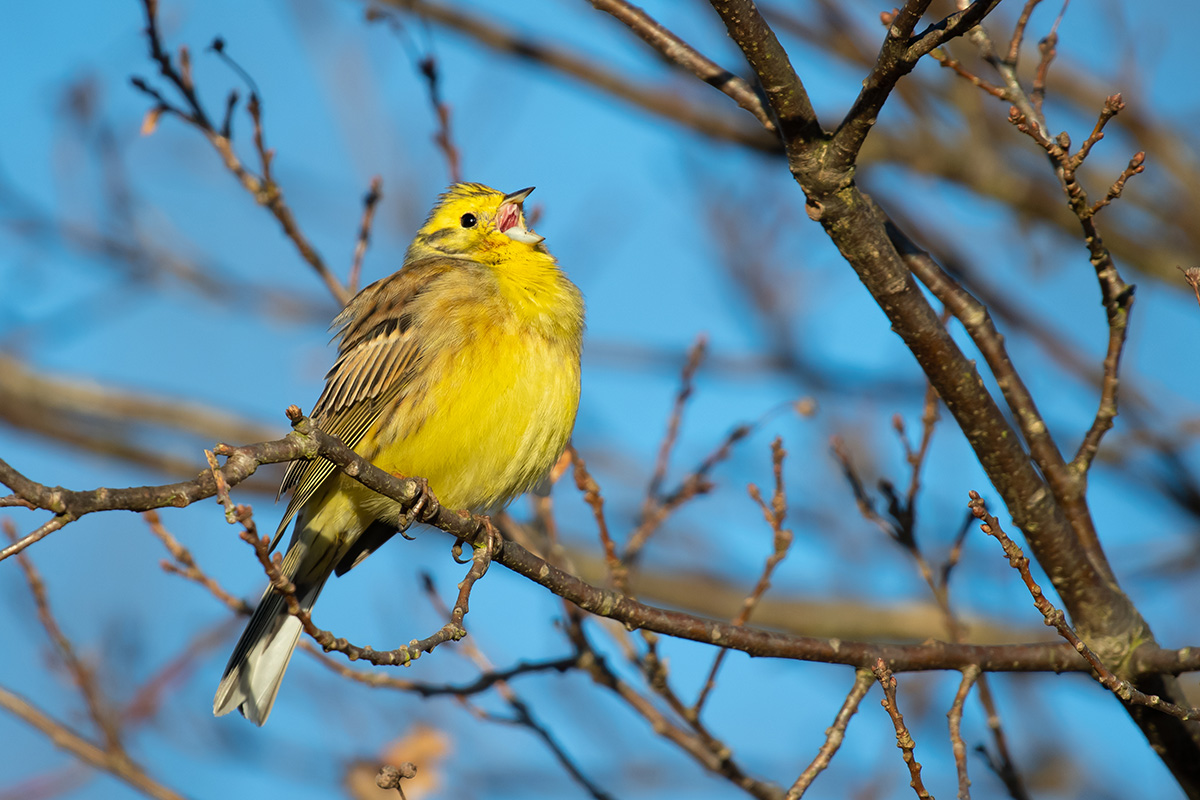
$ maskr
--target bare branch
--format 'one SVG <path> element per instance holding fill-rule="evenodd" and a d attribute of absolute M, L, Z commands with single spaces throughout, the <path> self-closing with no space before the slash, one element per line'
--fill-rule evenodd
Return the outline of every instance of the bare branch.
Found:
<path fill-rule="evenodd" d="M 50 606 L 48 593 L 43 579 L 27 553 L 18 553 L 17 559 L 35 604 L 38 619 L 83 698 L 90 718 L 101 735 L 105 752 L 115 761 L 129 760 L 122 739 L 119 720 L 113 709 L 103 696 L 92 668 L 79 657 L 71 640 L 66 636 Z M 11 542 L 17 538 L 15 526 L 10 519 L 4 519 L 3 524 L 4 533 Z"/>
<path fill-rule="evenodd" d="M 418 65 L 420 72 L 425 79 L 430 101 L 437 120 L 437 129 L 433 139 L 446 160 L 449 182 L 458 184 L 462 179 L 460 150 L 454 144 L 451 132 L 451 114 L 449 106 L 442 100 L 439 80 L 438 63 L 435 57 L 430 54 L 421 58 Z"/>
<path fill-rule="evenodd" d="M 1177 267 L 1184 277 L 1186 281 L 1192 288 L 1196 296 L 1198 304 L 1200 304 L 1200 267 L 1190 267 L 1185 270 L 1183 267 Z"/>
<path fill-rule="evenodd" d="M 958 800 L 970 800 L 970 780 L 968 776 L 966 746 L 961 733 L 961 725 L 965 702 L 970 690 L 981 675 L 976 668 L 968 668 L 963 671 L 963 676 L 950 710 L 947 714 L 951 741 L 958 778 Z"/>
<path fill-rule="evenodd" d="M 677 440 L 685 407 L 693 392 L 694 377 L 705 357 L 707 350 L 707 337 L 701 334 L 689 349 L 681 375 L 680 384 L 668 422 L 666 431 L 660 444 L 653 474 L 648 485 L 641 515 L 643 519 L 649 516 L 651 507 L 658 503 L 658 498 L 669 464 L 671 454 Z"/>
<path fill-rule="evenodd" d="M 494 681 L 495 688 L 513 712 L 513 717 L 507 718 L 480 710 L 477 715 L 489 720 L 528 728 L 547 748 L 558 762 L 577 783 L 596 800 L 611 800 L 611 795 L 604 791 L 590 778 L 585 774 L 563 745 L 544 724 L 535 717 L 527 701 L 501 678 Z M 492 671 L 492 664 L 476 644 L 467 639 L 463 644 L 463 652 L 485 673 Z M 427 590 L 433 602 L 445 614 L 446 610 L 433 587 L 432 579 L 426 575 Z M 578 664 L 578 655 L 575 660 Z"/>
<path fill-rule="evenodd" d="M 574 472 L 576 486 L 584 495 L 584 500 L 592 509 L 601 543 L 610 580 L 615 588 L 624 594 L 628 594 L 628 569 L 619 556 L 614 542 L 610 534 L 604 511 L 604 500 L 599 486 L 587 470 L 585 462 L 572 445 L 568 447 Z"/>
<path fill-rule="evenodd" d="M 920 35 L 913 37 L 914 28 L 930 5 L 932 0 L 909 0 L 897 13 L 885 15 L 888 32 L 871 72 L 864 80 L 862 89 L 831 139 L 824 167 L 833 171 L 845 170 L 854 162 L 877 118 L 879 113 L 898 81 L 912 70 L 920 58 L 947 41 L 960 35 L 978 24 L 998 4 L 999 0 L 977 0 L 964 9 L 939 22 Z"/>
<path fill-rule="evenodd" d="M 761 83 L 775 117 L 778 121 L 778 132 L 785 145 L 790 164 L 799 153 L 799 147 L 818 143 L 825 137 L 805 88 L 791 64 L 789 56 L 778 40 L 774 32 L 751 0 L 711 0 L 712 6 L 721 17 L 731 38 L 738 44 Z M 799 165 L 793 164 L 794 174 Z"/>
<path fill-rule="evenodd" d="M 145 31 L 152 59 L 157 63 L 160 75 L 182 95 L 185 103 L 181 106 L 171 103 L 164 95 L 141 78 L 132 78 L 133 86 L 156 102 L 154 114 L 170 113 L 201 131 L 220 156 L 226 167 L 254 198 L 256 202 L 270 211 L 302 257 L 320 277 L 340 305 L 345 305 L 351 297 L 347 289 L 333 274 L 300 229 L 290 208 L 284 200 L 282 190 L 272 177 L 271 168 L 274 153 L 265 146 L 262 122 L 262 98 L 255 89 L 246 105 L 254 126 L 254 142 L 261 166 L 261 174 L 256 174 L 245 166 L 234 150 L 232 141 L 226 134 L 230 126 L 223 122 L 221 130 L 216 129 L 202 103 L 191 77 L 185 49 L 181 51 L 180 67 L 176 65 L 164 47 L 158 25 L 156 0 L 143 0 L 147 23 Z M 213 48 L 229 63 L 233 63 L 217 39 Z M 227 105 L 226 117 L 233 106 L 230 101 Z M 244 71 L 236 67 L 242 75 L 248 77 Z"/>
<path fill-rule="evenodd" d="M 1186 708 L 1162 699 L 1156 695 L 1147 695 L 1113 673 L 1074 631 L 1066 621 L 1065 615 L 1046 598 L 1040 587 L 1033 578 L 1029 568 L 1029 562 L 1020 549 L 1004 532 L 995 518 L 987 512 L 986 505 L 978 493 L 972 490 L 970 506 L 978 519 L 982 520 L 981 530 L 1000 542 L 1011 566 L 1018 570 L 1038 609 L 1042 613 L 1047 625 L 1052 627 L 1086 659 L 1100 683 L 1126 702 L 1145 706 L 1159 710 L 1180 720 L 1200 720 L 1200 708 Z"/>
<path fill-rule="evenodd" d="M 0 706 L 43 733 L 59 748 L 71 754 L 85 763 L 97 769 L 111 774 L 137 791 L 157 800 L 184 800 L 183 796 L 150 777 L 141 767 L 126 756 L 117 756 L 104 750 L 81 736 L 69 727 L 54 719 L 24 698 L 0 686 Z"/>
<path fill-rule="evenodd" d="M 381 176 L 375 176 L 371 181 L 368 193 L 364 197 L 363 204 L 364 208 L 347 285 L 347 291 L 352 294 L 356 293 L 360 284 L 361 270 L 366 251 L 370 240 L 370 235 L 376 209 L 382 197 L 382 180 Z"/>
<path fill-rule="evenodd" d="M 921 778 L 921 766 L 914 754 L 915 744 L 907 728 L 897 704 L 896 692 L 897 680 L 880 659 L 873 668 L 874 675 L 884 690 L 884 699 L 880 702 L 891 718 L 896 732 L 897 745 L 910 772 L 910 785 L 921 800 L 934 800 L 926 789 Z"/>
<path fill-rule="evenodd" d="M 619 621 L 627 626 L 739 650 L 756 656 L 801 659 L 866 668 L 882 658 L 893 672 L 963 668 L 974 664 L 984 671 L 1086 671 L 1090 666 L 1065 645 L 957 645 L 940 642 L 917 645 L 877 644 L 786 635 L 737 626 L 645 605 L 619 593 L 593 586 L 553 565 L 510 540 L 497 542 L 493 560 L 590 612 Z M 77 492 L 35 484 L 0 459 L 0 479 L 25 502 L 60 514 L 55 519 L 77 518 L 85 513 L 123 508 L 138 511 L 187 504 L 217 495 L 216 473 L 231 487 L 261 464 L 310 457 L 326 457 L 350 476 L 371 489 L 399 502 L 406 509 L 418 508 L 416 521 L 427 523 L 479 548 L 492 536 L 485 517 L 465 515 L 439 506 L 419 479 L 396 477 L 376 467 L 315 426 L 293 406 L 289 410 L 295 430 L 284 439 L 238 448 L 221 445 L 213 450 L 228 459 L 217 471 L 205 471 L 195 481 L 163 486 Z M 1173 674 L 1200 669 L 1200 649 L 1164 650 L 1145 643 L 1134 655 L 1129 666 L 1136 672 Z"/>
<path fill-rule="evenodd" d="M 597 10 L 605 11 L 621 22 L 669 61 L 689 71 L 699 79 L 729 96 L 740 107 L 752 114 L 764 130 L 773 133 L 777 130 L 774 122 L 757 93 L 744 80 L 727 70 L 721 68 L 652 18 L 643 10 L 623 0 L 590 0 Z"/>
<path fill-rule="evenodd" d="M 715 751 L 694 728 L 686 728 L 637 691 L 610 668 L 601 654 L 596 652 L 587 639 L 583 629 L 582 616 L 578 611 L 568 607 L 568 633 L 573 644 L 583 652 L 591 653 L 593 657 L 584 661 L 583 666 L 595 683 L 613 692 L 649 724 L 657 735 L 677 746 L 706 769 L 727 779 L 747 793 L 760 800 L 783 800 L 783 792 L 774 784 L 756 779 L 745 773 L 728 749 Z"/>
<path fill-rule="evenodd" d="M 710 137 L 747 146 L 760 151 L 779 152 L 778 138 L 765 130 L 758 124 L 748 125 L 717 110 L 688 102 L 673 87 L 651 88 L 640 85 L 635 78 L 617 73 L 594 61 L 583 58 L 564 48 L 518 33 L 483 17 L 465 12 L 451 5 L 424 0 L 380 0 L 385 4 L 403 11 L 409 11 L 468 36 L 492 50 L 549 67 L 594 88 L 620 99 L 645 112 L 676 122 Z"/>
<path fill-rule="evenodd" d="M 797 800 L 802 797 L 818 775 L 827 768 L 843 741 L 848 724 L 858 709 L 860 703 L 876 680 L 873 672 L 861 667 L 856 673 L 855 682 L 837 714 L 833 724 L 826 730 L 826 737 L 815 758 L 801 774 L 790 788 L 786 796 L 787 800 Z"/>
<path fill-rule="evenodd" d="M 762 571 L 752 591 L 744 600 L 741 609 L 733 620 L 733 625 L 742 626 L 747 624 L 757 605 L 770 586 L 772 576 L 777 566 L 786 556 L 793 540 L 793 532 L 783 527 L 787 513 L 787 502 L 782 469 L 786 453 L 782 445 L 782 439 L 777 437 L 772 444 L 773 466 L 775 486 L 770 507 L 763 499 L 759 488 L 752 483 L 748 488 L 749 494 L 759 507 L 773 534 L 773 550 L 765 561 Z M 715 657 L 706 681 L 688 714 L 689 718 L 698 718 L 705 702 L 715 686 L 717 676 L 728 650 L 720 650 Z"/>

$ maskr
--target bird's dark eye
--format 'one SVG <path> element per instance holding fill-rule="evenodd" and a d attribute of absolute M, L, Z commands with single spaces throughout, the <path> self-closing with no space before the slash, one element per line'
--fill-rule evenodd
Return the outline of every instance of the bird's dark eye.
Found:
<path fill-rule="evenodd" d="M 460 218 L 460 223 L 463 228 L 471 228 L 475 226 L 477 222 L 477 217 L 472 213 L 466 213 Z"/>

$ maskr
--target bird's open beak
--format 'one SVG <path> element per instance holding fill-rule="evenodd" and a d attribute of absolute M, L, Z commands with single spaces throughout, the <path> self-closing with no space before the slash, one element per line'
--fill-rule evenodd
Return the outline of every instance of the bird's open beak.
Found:
<path fill-rule="evenodd" d="M 523 203 L 535 188 L 529 187 L 505 196 L 497 212 L 496 223 L 498 230 L 515 241 L 533 245 L 543 242 L 544 238 L 526 227 L 523 212 Z"/>

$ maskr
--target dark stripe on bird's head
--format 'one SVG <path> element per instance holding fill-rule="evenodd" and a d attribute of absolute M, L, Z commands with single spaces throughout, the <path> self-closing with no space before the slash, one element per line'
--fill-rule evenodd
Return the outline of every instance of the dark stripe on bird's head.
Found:
<path fill-rule="evenodd" d="M 418 241 L 434 249 L 441 249 L 438 245 L 439 242 L 454 235 L 455 231 L 451 229 L 443 228 L 431 232 L 427 234 L 418 235 L 414 241 L 414 243 Z"/>

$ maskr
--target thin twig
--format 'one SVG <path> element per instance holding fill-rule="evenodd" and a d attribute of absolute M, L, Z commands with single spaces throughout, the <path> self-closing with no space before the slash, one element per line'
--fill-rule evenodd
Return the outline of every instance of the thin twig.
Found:
<path fill-rule="evenodd" d="M 1190 267 L 1186 269 L 1182 267 L 1177 267 L 1183 275 L 1185 280 L 1192 288 L 1197 299 L 1198 304 L 1200 304 L 1200 267 Z"/>
<path fill-rule="evenodd" d="M 437 119 L 437 130 L 434 136 L 434 140 L 445 159 L 450 183 L 457 183 L 462 180 L 461 165 L 461 157 L 458 149 L 454 144 L 451 132 L 451 115 L 450 108 L 441 98 L 438 67 L 438 62 L 431 53 L 419 59 L 418 68 L 425 80 L 430 101 Z"/>
<path fill-rule="evenodd" d="M 548 728 L 536 718 L 527 702 L 501 677 L 492 682 L 497 691 L 514 713 L 511 719 L 484 712 L 481 716 L 490 720 L 527 728 L 544 743 L 558 762 L 576 782 L 596 800 L 610 800 L 611 796 L 605 792 L 588 777 Z M 468 640 L 463 643 L 463 651 L 485 674 L 493 672 L 493 664 L 476 644 Z M 432 579 L 426 576 L 426 587 L 434 605 L 446 613 L 445 607 L 433 586 Z"/>
<path fill-rule="evenodd" d="M 794 412 L 806 416 L 811 414 L 809 401 L 803 399 L 799 401 L 782 403 L 770 408 L 755 420 L 734 426 L 718 445 L 671 490 L 666 493 L 648 510 L 644 506 L 638 526 L 629 536 L 621 559 L 628 565 L 636 562 L 645 546 L 670 515 L 691 499 L 711 491 L 713 485 L 708 476 L 731 455 L 734 447 L 781 413 Z"/>
<path fill-rule="evenodd" d="M 668 422 L 666 431 L 660 443 L 653 474 L 647 488 L 640 517 L 644 519 L 649 516 L 653 507 L 659 503 L 659 494 L 668 469 L 670 457 L 677 440 L 684 410 L 694 390 L 694 377 L 705 357 L 707 349 L 707 335 L 701 334 L 689 348 L 680 379 L 680 384 Z"/>
<path fill-rule="evenodd" d="M 176 539 L 165 527 L 157 511 L 145 511 L 143 517 L 151 531 L 163 544 L 174 559 L 174 563 L 164 560 L 159 564 L 165 571 L 178 575 L 201 585 L 225 605 L 240 614 L 249 615 L 255 609 L 251 604 L 230 594 L 210 576 L 198 567 L 191 552 Z"/>
<path fill-rule="evenodd" d="M 961 725 L 965 702 L 970 690 L 980 676 L 979 669 L 971 667 L 964 670 L 962 680 L 948 714 L 949 733 L 953 751 L 958 779 L 958 800 L 970 800 L 970 780 L 968 776 L 966 746 L 961 733 Z"/>
<path fill-rule="evenodd" d="M 787 792 L 786 800 L 799 800 L 819 774 L 828 767 L 832 759 L 842 744 L 848 724 L 856 712 L 862 700 L 876 680 L 871 670 L 859 669 L 856 673 L 855 682 L 838 712 L 833 723 L 826 731 L 826 737 L 815 758 L 801 774 Z"/>
<path fill-rule="evenodd" d="M 128 757 L 122 739 L 119 718 L 102 694 L 92 667 L 84 662 L 77 653 L 74 645 L 62 630 L 50 605 L 49 596 L 44 580 L 27 553 L 19 553 L 16 557 L 34 602 L 38 619 L 83 698 L 90 718 L 102 737 L 105 751 L 113 761 L 127 761 Z M 7 517 L 3 522 L 4 533 L 11 542 L 17 539 L 16 527 Z"/>
<path fill-rule="evenodd" d="M 1038 44 L 1040 57 L 1033 81 L 1030 96 L 1031 103 L 1040 116 L 1043 111 L 1043 106 L 1046 90 L 1046 84 L 1049 68 L 1056 56 L 1058 39 L 1057 30 L 1066 12 L 1070 0 L 1063 0 L 1062 6 L 1049 32 Z"/>
<path fill-rule="evenodd" d="M 1120 197 L 1128 180 L 1135 175 L 1144 172 L 1145 152 L 1140 151 L 1131 158 L 1126 166 L 1114 181 L 1106 193 L 1105 197 L 1091 205 L 1089 209 L 1090 216 L 1094 216 L 1103 208 Z"/>
<path fill-rule="evenodd" d="M 613 71 L 600 62 L 583 58 L 573 51 L 504 26 L 482 16 L 466 12 L 460 6 L 426 0 L 381 0 L 382 3 L 450 28 L 497 53 L 543 66 L 574 79 L 586 86 L 622 100 L 645 112 L 674 122 L 717 140 L 734 142 L 761 152 L 779 153 L 778 136 L 764 130 L 761 118 L 765 113 L 761 104 L 755 109 L 755 92 L 748 84 L 735 76 L 717 88 L 751 111 L 759 121 L 749 124 L 710 105 L 693 103 L 681 96 L 674 84 L 658 88 L 647 86 L 631 76 Z M 721 69 L 715 65 L 706 65 L 707 60 L 696 54 L 698 68 L 719 76 Z M 690 65 L 680 64 L 696 74 Z"/>
<path fill-rule="evenodd" d="M 509 681 L 524 676 L 550 672 L 565 673 L 579 666 L 579 656 L 573 655 L 541 661 L 523 661 L 503 669 L 488 669 L 472 680 L 458 684 L 443 684 L 406 680 L 384 671 L 366 671 L 355 669 L 343 660 L 332 658 L 315 647 L 309 647 L 308 651 L 324 667 L 341 676 L 359 683 L 377 688 L 385 688 L 408 692 L 424 697 L 454 696 L 467 697 L 489 691 L 499 683 Z"/>
<path fill-rule="evenodd" d="M 691 72 L 699 79 L 729 96 L 740 107 L 752 114 L 767 132 L 775 132 L 776 126 L 757 92 L 743 79 L 733 73 L 718 66 L 648 15 L 644 10 L 623 0 L 591 0 L 593 7 L 610 14 L 624 24 L 669 61 Z"/>
<path fill-rule="evenodd" d="M 371 179 L 369 190 L 363 200 L 363 215 L 361 221 L 354 251 L 353 259 L 347 283 L 347 292 L 352 295 L 357 293 L 360 284 L 362 264 L 368 247 L 376 209 L 382 197 L 382 179 L 379 175 Z"/>
<path fill-rule="evenodd" d="M 290 613 L 299 619 L 304 629 L 326 652 L 335 651 L 343 653 L 351 660 L 363 660 L 376 665 L 406 665 L 447 642 L 460 640 L 467 635 L 463 621 L 469 610 L 469 597 L 474 584 L 486 573 L 494 550 L 492 545 L 473 548 L 471 567 L 459 587 L 459 594 L 449 619 L 440 629 L 430 636 L 393 650 L 379 651 L 367 646 L 356 645 L 315 625 L 308 610 L 301 607 L 294 584 L 281 573 L 282 557 L 272 558 L 270 551 L 270 540 L 266 537 L 258 537 L 250 506 L 230 504 L 229 522 L 243 525 L 239 536 L 253 547 L 273 589 L 284 597 Z M 229 502 L 227 492 L 221 501 Z"/>
<path fill-rule="evenodd" d="M 912 527 L 912 517 L 900 508 L 893 508 L 892 519 L 887 519 L 876 510 L 874 500 L 867 490 L 842 437 L 834 435 L 830 440 L 831 452 L 841 468 L 843 475 L 850 487 L 860 514 L 867 520 L 875 525 L 887 536 L 908 550 L 912 550 L 915 544 L 915 537 Z"/>
<path fill-rule="evenodd" d="M 1097 582 L 1107 580 L 1110 569 L 1099 546 L 1083 486 L 1063 457 L 1036 402 L 1009 355 L 1003 339 L 993 322 L 989 311 L 927 254 L 897 228 L 893 227 L 889 232 L 898 250 L 913 273 L 958 319 L 984 357 L 1021 432 L 1029 446 L 1032 457 L 1051 489 L 1054 500 L 1061 504 L 1072 533 L 1088 555 L 1074 561 L 1078 586 L 1099 586 Z"/>
<path fill-rule="evenodd" d="M 831 139 L 825 162 L 826 169 L 847 169 L 856 159 L 884 104 L 900 79 L 912 70 L 920 59 L 946 42 L 977 26 L 998 4 L 1000 0 L 977 0 L 914 36 L 915 27 L 931 4 L 931 0 L 909 0 L 900 9 L 886 15 L 888 33 L 871 70 L 862 83 L 862 89 Z"/>
<path fill-rule="evenodd" d="M 151 57 L 158 66 L 161 77 L 184 97 L 182 106 L 174 103 L 140 76 L 132 78 L 132 86 L 156 102 L 151 112 L 155 121 L 162 113 L 169 113 L 201 131 L 220 156 L 226 167 L 258 203 L 270 211 L 303 258 L 319 276 L 341 306 L 352 298 L 347 289 L 330 271 L 322 258 L 302 232 L 271 173 L 274 152 L 266 147 L 262 121 L 262 98 L 247 74 L 229 57 L 219 39 L 214 41 L 213 49 L 228 63 L 232 64 L 251 84 L 251 94 L 246 106 L 254 127 L 254 143 L 261 167 L 261 174 L 256 174 L 246 167 L 235 151 L 229 134 L 230 128 L 229 119 L 235 99 L 231 98 L 226 104 L 225 118 L 219 131 L 213 124 L 192 81 L 186 49 L 182 49 L 178 67 L 164 47 L 158 25 L 156 0 L 142 0 L 147 22 L 145 30 Z"/>
<path fill-rule="evenodd" d="M 948 52 L 941 49 L 937 49 L 929 53 L 931 57 L 937 61 L 942 67 L 950 69 L 973 85 L 999 99 L 1006 99 L 1006 90 L 987 81 L 968 69 L 959 61 L 951 57 Z"/>
<path fill-rule="evenodd" d="M 733 620 L 733 625 L 742 626 L 748 623 L 755 608 L 769 587 L 772 575 L 779 564 L 786 556 L 793 541 L 793 532 L 783 527 L 787 513 L 787 502 L 782 469 L 786 452 L 782 446 L 782 439 L 778 437 L 772 442 L 772 458 L 775 487 L 770 506 L 765 502 L 758 487 L 753 484 L 749 485 L 748 492 L 760 509 L 765 519 L 773 532 L 773 549 L 765 562 L 759 578 L 750 594 L 744 599 L 742 608 Z M 689 714 L 689 718 L 697 718 L 716 683 L 716 677 L 729 650 L 722 649 L 716 655 L 706 680 Z"/>
<path fill-rule="evenodd" d="M 390 688 L 414 693 L 424 697 L 448 695 L 467 696 L 487 691 L 498 681 L 507 681 L 522 675 L 553 671 L 564 672 L 577 664 L 578 654 L 542 661 L 520 662 L 506 669 L 490 671 L 465 684 L 434 684 L 402 679 L 381 671 L 368 672 L 354 669 L 343 661 L 335 659 L 305 640 L 299 644 L 325 667 L 342 676 L 360 683 L 379 688 Z M 163 543 L 174 559 L 175 563 L 164 561 L 161 566 L 167 571 L 192 581 L 203 587 L 225 606 L 236 613 L 248 616 L 254 609 L 253 605 L 232 595 L 197 564 L 192 555 L 162 524 L 156 512 L 143 513 L 152 531 Z"/>
<path fill-rule="evenodd" d="M 604 512 L 604 501 L 599 485 L 587 470 L 586 463 L 573 446 L 568 446 L 570 455 L 576 486 L 584 495 L 584 500 L 592 510 L 604 553 L 606 563 L 613 586 L 623 594 L 628 594 L 628 569 L 618 555 L 615 543 L 611 537 Z"/>
<path fill-rule="evenodd" d="M 60 529 L 75 519 L 69 515 L 63 514 L 57 514 L 32 532 L 12 542 L 7 546 L 0 550 L 0 561 L 19 554 L 31 545 Z M 27 498 L 14 495 L 0 499 L 0 507 L 12 507 L 17 506 L 34 507 L 33 501 Z M 4 480 L 4 482 L 16 491 L 16 487 Z M 0 471 L 0 480 L 3 480 L 3 471 Z M 0 461 L 0 466 L 9 466 Z"/>
<path fill-rule="evenodd" d="M 677 440 L 684 410 L 694 390 L 694 377 L 705 357 L 707 350 L 707 337 L 702 334 L 694 342 L 687 353 L 681 375 L 680 384 L 668 422 L 666 431 L 660 443 L 653 473 L 649 482 L 638 519 L 638 526 L 630 535 L 620 559 L 626 564 L 635 563 L 649 538 L 659 527 L 673 508 L 694 496 L 708 490 L 704 481 L 697 480 L 681 493 L 677 491 L 669 498 L 661 497 L 661 488 L 666 476 L 671 455 Z"/>
<path fill-rule="evenodd" d="M 729 750 L 715 752 L 693 728 L 685 728 L 669 715 L 660 710 L 652 701 L 636 690 L 609 667 L 604 657 L 588 641 L 582 625 L 583 615 L 578 609 L 567 606 L 567 632 L 572 644 L 582 652 L 593 657 L 581 660 L 582 667 L 596 684 L 610 690 L 648 723 L 657 736 L 675 745 L 706 769 L 727 779 L 758 800 L 783 800 L 783 792 L 774 784 L 756 779 L 744 772 Z"/>
<path fill-rule="evenodd" d="M 1056 449 L 1049 447 L 1040 431 L 1046 428 L 1039 416 L 1031 417 L 1032 404 L 1023 385 L 1008 380 L 1012 390 L 1004 393 L 1011 407 L 1015 398 L 1022 410 L 1013 408 L 1037 462 L 1046 475 L 1056 498 L 1062 503 L 1077 534 L 1098 569 L 1109 572 L 1084 496 L 1086 477 L 1104 434 L 1110 429 L 1117 412 L 1118 371 L 1127 333 L 1128 317 L 1133 298 L 1133 288 L 1124 283 L 1093 221 L 1096 213 L 1121 195 L 1127 180 L 1144 169 L 1145 153 L 1136 153 L 1102 199 L 1092 204 L 1076 174 L 1094 147 L 1104 136 L 1104 127 L 1125 107 L 1119 94 L 1107 98 L 1089 135 L 1074 156 L 1070 152 L 1070 137 L 1064 133 L 1050 140 L 1042 111 L 1047 73 L 1056 53 L 1057 32 L 1070 0 L 1065 1 L 1048 35 L 1039 44 L 1041 56 L 1030 93 L 1025 91 L 1016 74 L 1016 57 L 1034 2 L 1027 3 L 1013 33 L 1006 61 L 997 58 L 991 41 L 981 27 L 970 32 L 983 57 L 1004 77 L 1006 88 L 1004 99 L 1013 104 L 1008 120 L 1045 150 L 1055 170 L 1070 207 L 1079 220 L 1099 283 L 1111 333 L 1105 358 L 1100 400 L 1094 420 L 1069 466 Z M 1007 371 L 1002 362 L 989 358 L 989 366 Z M 995 372 L 1003 390 L 1005 383 L 1000 372 Z M 969 330 L 967 318 L 955 312 Z M 945 282 L 933 275 L 935 284 Z"/>
<path fill-rule="evenodd" d="M 143 794 L 156 800 L 184 800 L 184 797 L 151 777 L 137 764 L 127 756 L 118 756 L 105 750 L 81 736 L 69 727 L 53 718 L 21 696 L 0 686 L 0 706 L 44 734 L 59 748 L 71 754 L 88 765 L 112 775 Z"/>
<path fill-rule="evenodd" d="M 698 707 L 688 706 L 671 684 L 667 660 L 662 657 L 658 649 L 659 637 L 654 631 L 642 630 L 640 634 L 646 645 L 646 653 L 640 658 L 635 658 L 633 663 L 641 669 L 644 678 L 651 689 L 664 701 L 671 712 L 687 722 L 692 738 L 698 745 L 718 759 L 722 765 L 734 765 L 731 748 L 711 731 L 700 717 Z M 733 768 L 740 773 L 740 767 Z"/>
<path fill-rule="evenodd" d="M 914 756 L 915 744 L 898 708 L 896 694 L 897 680 L 881 659 L 873 667 L 873 673 L 885 692 L 881 704 L 887 712 L 893 723 L 896 732 L 897 746 L 901 751 L 903 759 L 910 772 L 910 785 L 921 800 L 934 800 L 926 789 L 921 778 L 921 766 Z"/>
<path fill-rule="evenodd" d="M 964 639 L 965 631 L 951 605 L 949 593 L 949 576 L 958 559 L 973 516 L 968 514 L 959 530 L 946 561 L 936 573 L 921 548 L 916 530 L 915 505 L 920 473 L 928 452 L 928 445 L 936 419 L 936 396 L 927 395 L 923 421 L 922 446 L 914 450 L 905 435 L 902 417 L 895 417 L 893 424 L 899 435 L 912 471 L 909 496 L 902 502 L 888 481 L 881 481 L 881 487 L 888 498 L 888 519 L 875 511 L 871 497 L 867 495 L 843 445 L 835 440 L 834 452 L 853 490 L 861 513 L 899 543 L 913 559 L 920 574 L 932 593 L 942 615 L 948 638 L 957 643 Z M 980 675 L 977 682 L 978 691 L 999 756 L 997 771 L 1012 797 L 1018 800 L 1027 800 L 1028 794 L 1012 759 L 986 674 Z"/>
<path fill-rule="evenodd" d="M 1010 39 L 1006 59 L 1007 64 L 1015 68 L 1018 61 L 1020 50 L 1028 24 L 1034 10 L 1041 0 L 1027 0 L 1019 16 Z"/>
<path fill-rule="evenodd" d="M 1038 609 L 1042 613 L 1046 625 L 1052 627 L 1078 652 L 1088 661 L 1099 683 L 1126 702 L 1151 707 L 1184 721 L 1200 719 L 1200 708 L 1187 708 L 1164 700 L 1156 695 L 1147 695 L 1136 689 L 1127 681 L 1114 674 L 1076 633 L 1066 621 L 1065 615 L 1050 602 L 1034 579 L 1029 568 L 1029 560 L 1001 528 L 998 520 L 987 511 L 986 504 L 977 492 L 971 490 L 969 506 L 978 519 L 982 521 L 981 530 L 999 541 L 1011 566 L 1018 570 Z"/>

